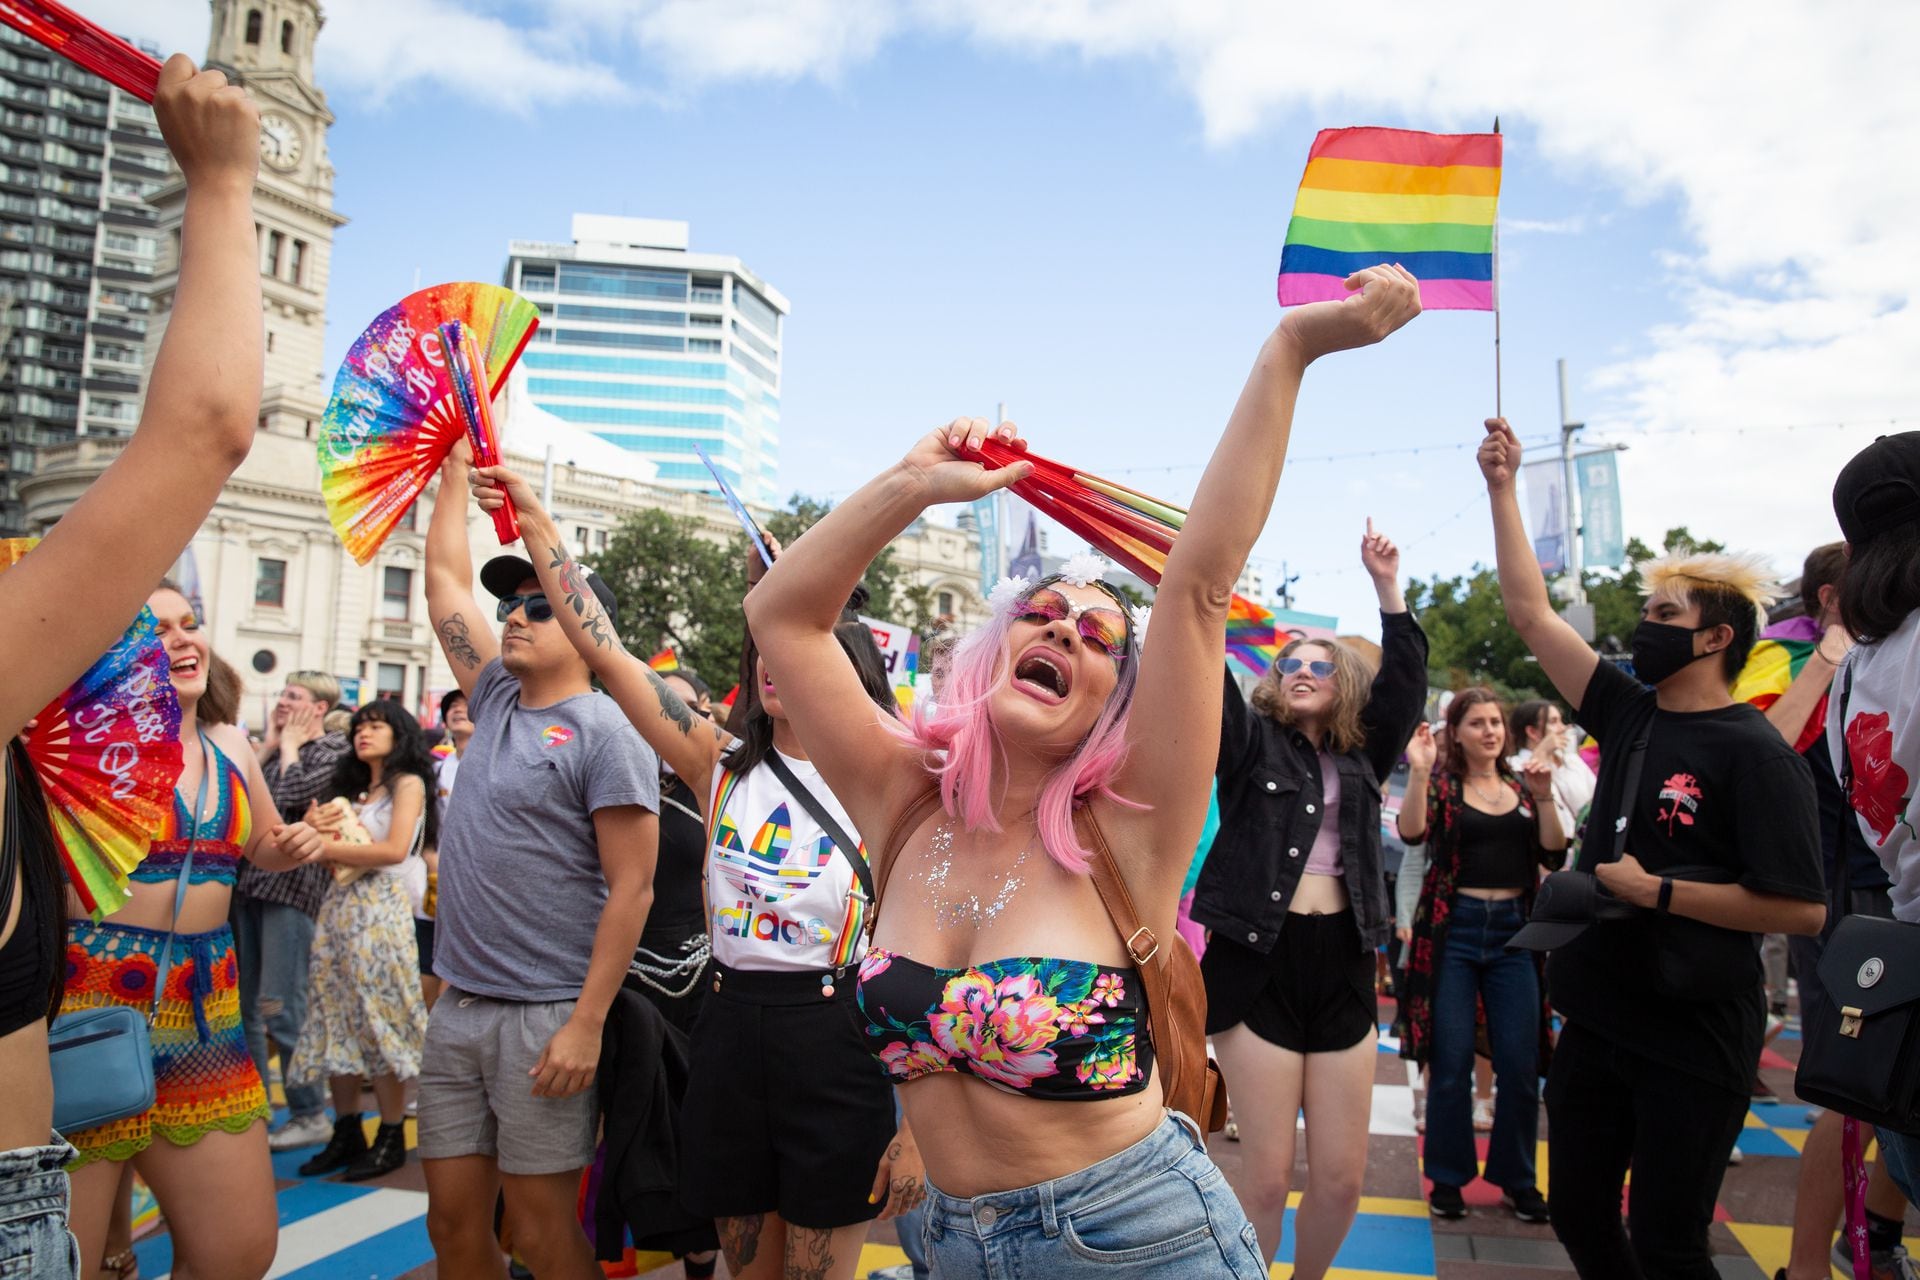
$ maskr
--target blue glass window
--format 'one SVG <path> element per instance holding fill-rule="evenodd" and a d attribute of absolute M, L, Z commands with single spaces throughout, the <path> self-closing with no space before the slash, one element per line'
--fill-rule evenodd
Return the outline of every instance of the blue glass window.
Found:
<path fill-rule="evenodd" d="M 736 320 L 732 322 L 733 333 L 769 360 L 777 359 L 778 352 L 771 344 L 763 340 L 750 329 Z"/>
<path fill-rule="evenodd" d="M 723 414 L 690 411 L 579 405 L 563 403 L 552 403 L 540 406 L 566 421 L 587 424 L 644 426 L 720 430 L 727 424 Z"/>
<path fill-rule="evenodd" d="M 678 336 L 574 329 L 551 330 L 556 336 L 551 340 L 560 344 L 611 347 L 621 347 L 668 351 L 682 351 L 686 349 L 686 339 Z"/>
<path fill-rule="evenodd" d="M 731 354 L 732 359 L 743 368 L 756 375 L 770 386 L 776 381 L 775 376 L 771 370 L 738 347 L 737 343 L 733 348 Z"/>
<path fill-rule="evenodd" d="M 731 404 L 735 409 L 744 409 L 744 405 L 736 394 L 718 386 L 706 387 L 675 386 L 645 383 L 594 381 L 578 379 L 532 377 L 527 386 L 533 396 L 569 396 L 590 398 L 623 399 L 711 405 Z"/>
<path fill-rule="evenodd" d="M 685 327 L 687 323 L 686 313 L 564 303 L 558 303 L 558 317 L 563 320 L 569 319 L 600 322 L 641 324 L 674 327 Z"/>
<path fill-rule="evenodd" d="M 688 278 L 686 273 L 633 267 L 572 265 L 561 264 L 558 274 L 558 292 L 685 301 L 688 296 Z"/>
<path fill-rule="evenodd" d="M 528 352 L 523 358 L 529 369 L 539 370 L 623 374 L 717 380 L 730 377 L 735 372 L 716 362 L 684 361 L 552 352 Z"/>
<path fill-rule="evenodd" d="M 736 280 L 734 291 L 734 304 L 736 309 L 750 321 L 766 333 L 775 337 L 779 337 L 779 325 L 778 312 L 768 303 L 748 287 Z"/>

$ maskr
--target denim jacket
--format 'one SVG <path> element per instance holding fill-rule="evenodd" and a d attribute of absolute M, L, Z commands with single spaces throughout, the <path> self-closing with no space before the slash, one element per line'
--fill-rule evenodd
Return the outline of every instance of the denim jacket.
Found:
<path fill-rule="evenodd" d="M 1220 829 L 1197 884 L 1191 915 L 1195 922 L 1240 945 L 1265 954 L 1274 947 L 1324 817 L 1318 748 L 1301 733 L 1251 709 L 1230 676 L 1225 683 L 1221 746 L 1216 771 L 1221 811 Z M 1427 690 L 1427 639 L 1411 612 L 1382 613 L 1382 661 L 1361 716 L 1366 738 L 1363 747 L 1333 757 L 1340 776 L 1339 832 L 1346 884 L 1362 945 L 1371 948 L 1387 941 L 1394 919 L 1386 896 L 1381 841 L 1381 789 L 1423 713 Z"/>

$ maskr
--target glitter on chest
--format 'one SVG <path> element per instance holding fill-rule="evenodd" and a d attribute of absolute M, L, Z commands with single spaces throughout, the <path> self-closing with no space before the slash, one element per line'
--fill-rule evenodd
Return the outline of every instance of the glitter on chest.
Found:
<path fill-rule="evenodd" d="M 1007 876 L 991 900 L 985 900 L 976 892 L 950 892 L 954 836 L 951 823 L 941 823 L 934 833 L 929 846 L 929 861 L 920 879 L 927 890 L 922 901 L 932 909 L 936 929 L 941 931 L 967 923 L 978 929 L 990 924 L 1001 914 L 1024 884 L 1024 877 L 1015 874 L 1029 857 L 1029 850 L 1023 849 L 1014 860 Z"/>

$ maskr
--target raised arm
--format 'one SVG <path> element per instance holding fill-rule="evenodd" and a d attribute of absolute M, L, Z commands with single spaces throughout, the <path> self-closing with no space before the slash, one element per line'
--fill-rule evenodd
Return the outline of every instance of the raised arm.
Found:
<path fill-rule="evenodd" d="M 1478 462 L 1487 484 L 1495 534 L 1499 585 L 1508 619 L 1564 699 L 1579 708 L 1599 661 L 1596 653 L 1552 607 L 1543 575 L 1526 532 L 1517 499 L 1516 482 L 1523 449 L 1505 419 L 1487 419 L 1485 424 L 1486 436 L 1478 450 Z"/>
<path fill-rule="evenodd" d="M 462 692 L 470 696 L 483 668 L 499 654 L 499 640 L 473 593 L 473 569 L 467 526 L 469 461 L 465 443 L 456 446 L 443 466 L 426 539 L 426 595 L 431 625 Z"/>
<path fill-rule="evenodd" d="M 1360 718 L 1366 734 L 1365 752 L 1377 780 L 1384 782 L 1391 773 L 1424 710 L 1428 681 L 1426 666 L 1429 652 L 1428 640 L 1407 607 L 1398 576 L 1400 553 L 1391 540 L 1376 532 L 1370 517 L 1361 548 L 1362 563 L 1374 585 L 1382 617 L 1381 663 Z"/>
<path fill-rule="evenodd" d="M 138 428 L 122 452 L 26 559 L 0 576 L 0 652 L 9 655 L 9 677 L 0 684 L 0 738 L 11 739 L 51 698 L 83 672 L 120 634 L 202 524 L 227 478 L 251 449 L 258 413 L 263 355 L 259 271 L 251 199 L 258 158 L 258 112 L 244 91 L 178 53 L 164 67 L 154 105 L 158 122 L 188 185 L 173 309 L 152 372 Z"/>
<path fill-rule="evenodd" d="M 1842 626 L 1835 624 L 1828 627 L 1787 689 L 1765 712 L 1766 719 L 1788 744 L 1797 748 L 1822 697 L 1828 693 L 1834 676 L 1853 643 Z"/>
<path fill-rule="evenodd" d="M 509 494 L 518 510 L 523 543 L 564 633 L 649 745 L 706 802 L 713 774 L 728 742 L 711 723 L 695 714 L 649 665 L 628 652 L 587 582 L 584 570 L 566 549 L 559 530 L 526 479 L 505 467 L 477 468 L 472 477 L 475 499 L 484 511 L 495 511 Z"/>
<path fill-rule="evenodd" d="M 1425 841 L 1428 828 L 1428 785 L 1437 756 L 1437 748 L 1431 726 L 1423 722 L 1417 726 L 1404 751 L 1409 761 L 1409 775 L 1402 805 L 1397 818 L 1396 829 L 1402 840 L 1410 845 Z"/>
<path fill-rule="evenodd" d="M 1030 474 L 1032 464 L 1022 461 L 992 472 L 957 455 L 959 450 L 982 443 L 990 433 L 1020 449 L 1025 447 L 1011 423 L 992 428 L 981 419 L 959 419 L 923 438 L 902 460 L 866 484 L 787 548 L 745 601 L 749 627 L 790 719 L 811 759 L 860 831 L 883 833 L 927 781 L 918 755 L 888 731 L 833 632 L 844 604 L 875 557 L 931 505 L 975 500 Z"/>
<path fill-rule="evenodd" d="M 1116 809 L 1115 822 L 1147 829 L 1133 847 L 1155 850 L 1154 875 L 1177 882 L 1185 869 L 1173 852 L 1191 848 L 1204 820 L 1219 731 L 1212 709 L 1220 705 L 1225 651 L 1225 622 L 1236 582 L 1267 519 L 1283 467 L 1297 395 L 1307 365 L 1322 355 L 1379 342 L 1420 312 L 1417 281 L 1402 268 L 1382 266 L 1357 273 L 1346 282 L 1355 292 L 1343 301 L 1312 304 L 1291 310 L 1263 345 L 1248 381 L 1204 472 L 1158 588 L 1130 719 L 1129 756 L 1115 791 L 1146 810 Z"/>

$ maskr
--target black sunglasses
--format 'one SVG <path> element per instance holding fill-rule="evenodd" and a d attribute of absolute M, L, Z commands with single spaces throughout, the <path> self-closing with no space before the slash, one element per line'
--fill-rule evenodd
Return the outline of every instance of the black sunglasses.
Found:
<path fill-rule="evenodd" d="M 504 622 L 518 608 L 524 605 L 528 622 L 539 623 L 549 621 L 554 617 L 554 610 L 547 596 L 541 593 L 503 597 L 499 602 L 496 611 L 497 621 Z"/>

